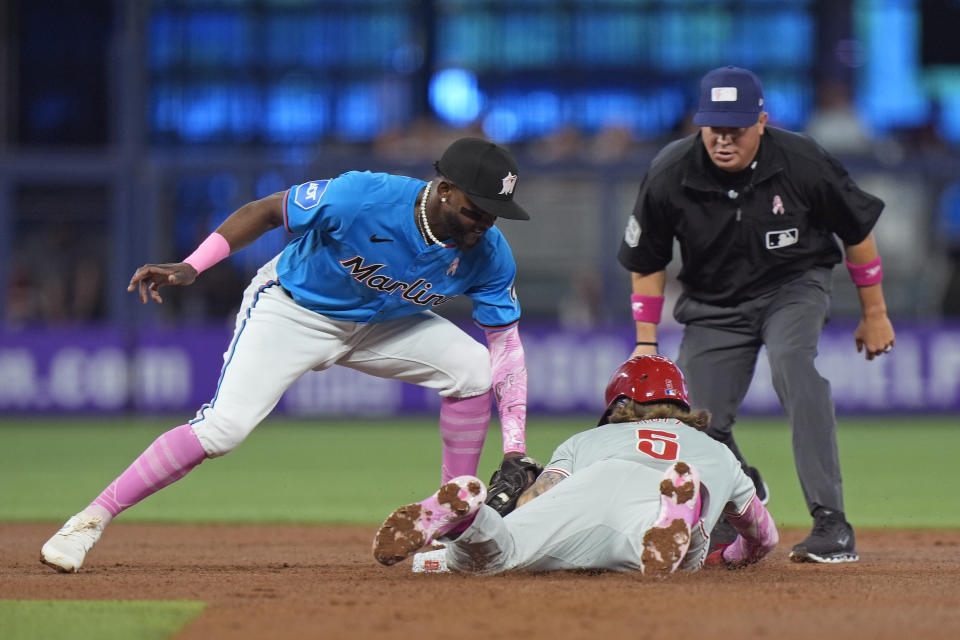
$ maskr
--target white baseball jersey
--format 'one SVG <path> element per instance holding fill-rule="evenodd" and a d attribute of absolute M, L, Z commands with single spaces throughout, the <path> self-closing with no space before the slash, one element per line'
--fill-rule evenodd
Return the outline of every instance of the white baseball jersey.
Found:
<path fill-rule="evenodd" d="M 448 545 L 446 559 L 449 567 L 463 572 L 492 573 L 513 569 L 533 571 L 579 569 L 639 570 L 643 535 L 656 521 L 660 506 L 659 486 L 669 465 L 682 460 L 700 472 L 703 501 L 700 520 L 694 528 L 691 544 L 680 568 L 694 571 L 702 567 L 709 544 L 709 533 L 725 509 L 732 514 L 744 511 L 755 494 L 755 487 L 727 447 L 676 419 L 657 419 L 626 423 L 608 424 L 574 435 L 557 448 L 545 469 L 568 477 L 543 494 L 502 518 L 490 507 L 483 506 L 472 526 Z"/>

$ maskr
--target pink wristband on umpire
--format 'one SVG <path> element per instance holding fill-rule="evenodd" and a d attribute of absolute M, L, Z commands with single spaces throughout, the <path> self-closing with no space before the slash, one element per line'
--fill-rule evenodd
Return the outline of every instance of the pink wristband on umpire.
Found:
<path fill-rule="evenodd" d="M 635 321 L 642 322 L 648 322 L 656 324 L 660 322 L 664 300 L 664 296 L 648 296 L 637 294 L 631 294 L 631 307 Z"/>
<path fill-rule="evenodd" d="M 881 259 L 878 255 L 873 261 L 860 265 L 853 264 L 848 261 L 845 261 L 852 280 L 855 285 L 859 287 L 864 287 L 874 285 L 880 283 L 883 277 Z"/>
<path fill-rule="evenodd" d="M 229 256 L 231 251 L 229 244 L 221 234 L 214 232 L 207 237 L 190 256 L 182 261 L 194 267 L 199 274 Z"/>

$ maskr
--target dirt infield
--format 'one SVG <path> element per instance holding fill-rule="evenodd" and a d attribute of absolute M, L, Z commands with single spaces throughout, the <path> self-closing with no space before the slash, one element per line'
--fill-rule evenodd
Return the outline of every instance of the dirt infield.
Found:
<path fill-rule="evenodd" d="M 842 566 L 800 565 L 785 560 L 788 549 L 807 532 L 784 530 L 782 546 L 765 562 L 743 570 L 714 569 L 656 579 L 634 574 L 586 573 L 516 574 L 480 578 L 456 575 L 417 575 L 409 573 L 409 561 L 387 569 L 374 562 L 369 548 L 376 527 L 267 526 L 204 525 L 196 526 L 112 524 L 80 575 L 58 574 L 38 562 L 39 547 L 57 526 L 0 524 L 0 599 L 185 599 L 206 601 L 209 607 L 176 637 L 185 639 L 238 638 L 486 638 L 603 638 L 738 639 L 851 638 L 855 639 L 956 638 L 960 623 L 960 531 L 857 531 L 861 562 Z"/>

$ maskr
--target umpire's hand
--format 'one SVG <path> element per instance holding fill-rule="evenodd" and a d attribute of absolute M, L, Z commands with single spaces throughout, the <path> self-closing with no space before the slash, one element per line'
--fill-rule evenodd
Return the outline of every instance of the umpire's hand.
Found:
<path fill-rule="evenodd" d="M 187 263 L 147 264 L 139 268 L 133 275 L 127 289 L 129 293 L 138 288 L 141 301 L 145 305 L 148 301 L 148 296 L 161 305 L 163 301 L 157 290 L 163 286 L 186 286 L 191 284 L 196 280 L 198 273 L 194 267 Z"/>
<path fill-rule="evenodd" d="M 871 360 L 875 357 L 891 352 L 895 344 L 895 336 L 893 326 L 885 312 L 863 316 L 854 334 L 856 345 L 858 353 L 866 350 L 866 359 Z"/>

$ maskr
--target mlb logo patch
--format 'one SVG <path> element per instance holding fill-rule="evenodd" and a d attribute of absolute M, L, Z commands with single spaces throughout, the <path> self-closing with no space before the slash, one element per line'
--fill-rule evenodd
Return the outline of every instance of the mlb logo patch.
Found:
<path fill-rule="evenodd" d="M 294 195 L 294 201 L 301 209 L 308 210 L 316 206 L 328 186 L 329 180 L 306 183 L 298 186 Z"/>
<path fill-rule="evenodd" d="M 736 102 L 738 99 L 738 87 L 713 87 L 711 90 L 711 102 Z"/>
<path fill-rule="evenodd" d="M 784 230 L 766 232 L 765 243 L 767 250 L 775 250 L 797 244 L 799 240 L 799 233 L 797 228 L 784 229 Z"/>
<path fill-rule="evenodd" d="M 669 388 L 664 390 L 664 395 L 669 396 L 676 396 L 676 392 L 673 388 Z"/>

